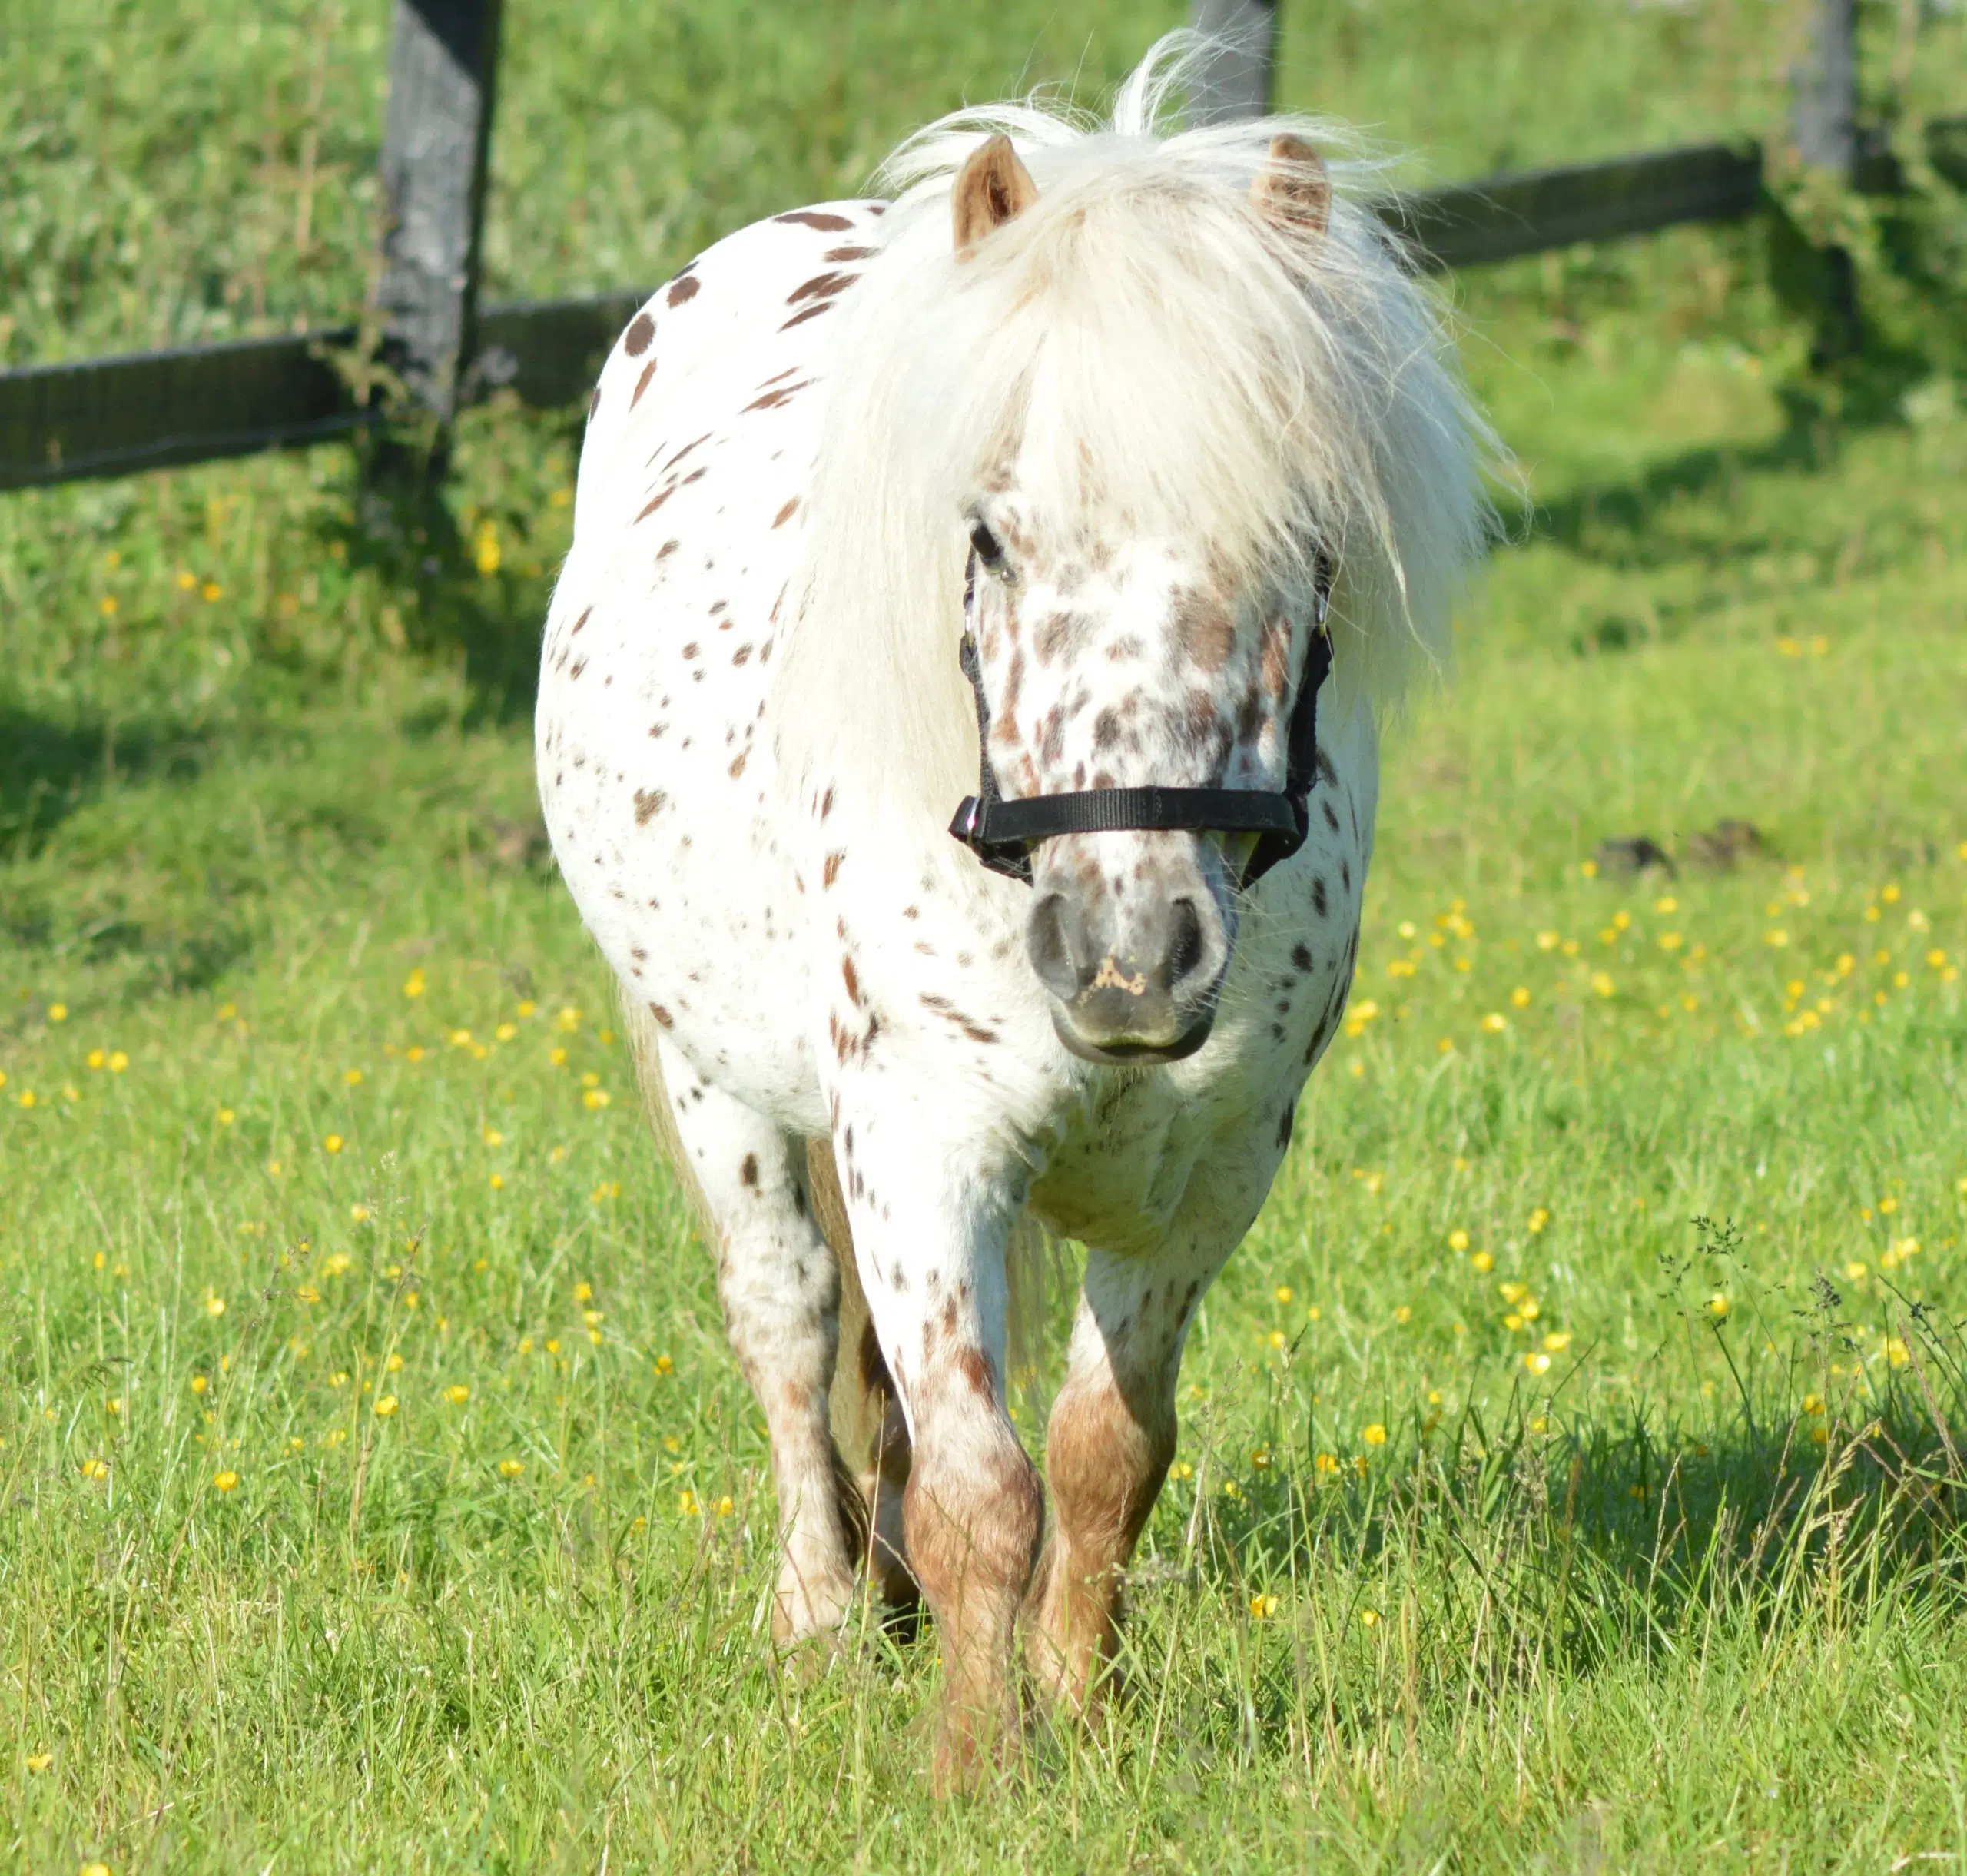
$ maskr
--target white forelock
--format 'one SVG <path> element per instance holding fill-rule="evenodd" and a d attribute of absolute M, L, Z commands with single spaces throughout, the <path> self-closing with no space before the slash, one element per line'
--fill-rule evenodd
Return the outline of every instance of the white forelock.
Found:
<path fill-rule="evenodd" d="M 830 403 L 808 506 L 808 547 L 781 679 L 781 759 L 789 778 L 826 772 L 865 782 L 896 806 L 947 814 L 975 776 L 974 718 L 957 662 L 967 503 L 1016 456 L 1020 490 L 1098 542 L 1156 537 L 1249 592 L 1302 595 L 1315 545 L 1335 558 L 1335 706 L 1395 709 L 1417 670 L 1445 665 L 1455 593 L 1484 544 L 1490 518 L 1480 476 L 1500 452 L 1462 385 L 1441 308 L 1362 197 L 1382 172 L 1348 129 L 1314 118 L 1282 116 L 1171 133 L 1167 115 L 1190 78 L 1199 42 L 1179 33 L 1161 41 L 1120 90 L 1104 123 L 1033 101 L 964 111 L 923 129 L 888 158 L 879 179 L 894 194 L 881 251 L 840 306 L 823 360 Z M 967 155 L 993 134 L 1008 134 L 1037 184 L 1037 201 L 960 263 L 954 252 L 949 190 Z M 1258 212 L 1252 184 L 1283 132 L 1320 150 L 1334 184 L 1328 229 L 1309 234 Z"/>

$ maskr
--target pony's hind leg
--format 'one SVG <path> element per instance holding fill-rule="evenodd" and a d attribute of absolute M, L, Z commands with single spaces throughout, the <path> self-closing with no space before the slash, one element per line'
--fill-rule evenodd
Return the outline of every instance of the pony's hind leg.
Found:
<path fill-rule="evenodd" d="M 806 1194 L 804 1148 L 750 1109 L 705 1081 L 666 1043 L 644 1028 L 635 1035 L 645 1095 L 674 1161 L 692 1186 L 716 1260 L 719 1291 L 731 1345 L 767 1419 L 784 1553 L 777 1582 L 771 1629 L 780 1644 L 794 1643 L 839 1629 L 854 1602 L 858 1498 L 841 1467 L 828 1426 L 828 1393 L 836 1358 L 839 1287 L 833 1255 L 814 1223 Z"/>
<path fill-rule="evenodd" d="M 920 1603 L 920 1589 L 907 1561 L 902 1502 L 910 1474 L 911 1453 L 905 1417 L 886 1365 L 861 1283 L 851 1230 L 829 1142 L 815 1140 L 808 1147 L 808 1190 L 815 1217 L 834 1254 L 840 1274 L 839 1347 L 831 1392 L 831 1421 L 837 1446 L 844 1456 L 855 1502 L 849 1512 L 865 1541 L 861 1558 L 876 1593 L 893 1609 L 911 1616 Z"/>

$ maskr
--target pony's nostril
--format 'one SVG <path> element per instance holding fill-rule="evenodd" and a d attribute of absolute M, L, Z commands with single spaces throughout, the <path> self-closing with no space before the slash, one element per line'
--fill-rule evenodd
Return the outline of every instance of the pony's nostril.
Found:
<path fill-rule="evenodd" d="M 1040 898 L 1031 914 L 1027 927 L 1027 957 L 1040 981 L 1053 995 L 1066 1001 L 1073 998 L 1081 988 L 1081 971 L 1073 954 L 1066 925 L 1066 908 L 1063 895 L 1053 892 Z"/>
<path fill-rule="evenodd" d="M 1185 981 L 1202 962 L 1206 945 L 1202 921 L 1194 901 L 1187 896 L 1175 899 L 1169 908 L 1169 935 L 1165 961 L 1165 981 L 1170 992 L 1179 994 Z"/>

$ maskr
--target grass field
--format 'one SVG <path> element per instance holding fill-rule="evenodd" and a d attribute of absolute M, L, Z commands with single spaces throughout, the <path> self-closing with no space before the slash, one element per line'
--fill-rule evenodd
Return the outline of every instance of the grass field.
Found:
<path fill-rule="evenodd" d="M 1468 619 L 1461 673 L 1394 746 L 1352 1018 L 1319 1076 L 1279 1188 L 1190 1342 L 1181 1458 L 1136 1571 L 1126 1692 L 1093 1737 L 1045 1729 L 1003 1794 L 939 1809 L 924 1795 L 937 1640 L 864 1635 L 846 1663 L 809 1683 L 775 1676 L 761 1635 L 774 1559 L 762 1424 L 725 1352 L 709 1272 L 638 1117 L 606 981 L 538 845 L 530 783 L 529 662 L 569 516 L 573 424 L 495 409 L 469 420 L 442 502 L 379 497 L 343 450 L 0 500 L 0 1862 L 28 1871 L 718 1869 L 1908 1869 L 1967 1861 L 1967 390 L 1957 300 L 1960 198 L 1939 194 L 1867 225 L 1867 358 L 1813 377 L 1780 234 L 1700 231 L 1515 265 L 1458 283 L 1471 369 L 1521 463 L 1529 500 Z M 1 351 L 15 361 L 322 317 L 361 294 L 382 9 L 227 4 L 168 23 L 122 5 L 8 22 L 0 128 L 23 186 L 0 206 Z M 850 182 L 911 119 L 1033 75 L 1123 69 L 1169 8 L 1007 6 L 984 20 L 858 7 L 692 17 L 512 5 L 493 261 L 502 291 L 655 277 L 718 227 Z M 1371 119 L 1448 175 L 1769 122 L 1783 8 L 1423 8 L 1406 1 L 1286 21 L 1287 97 Z M 1967 105 L 1960 18 L 1934 25 L 1908 78 L 1892 10 L 1867 15 L 1869 81 Z M 1727 816 L 1752 820 L 1769 848 L 1726 872 L 1693 863 L 1692 837 Z M 1645 834 L 1682 860 L 1673 878 L 1591 868 L 1600 839 Z M 1044 1362 L 1018 1409 L 1036 1429 Z"/>

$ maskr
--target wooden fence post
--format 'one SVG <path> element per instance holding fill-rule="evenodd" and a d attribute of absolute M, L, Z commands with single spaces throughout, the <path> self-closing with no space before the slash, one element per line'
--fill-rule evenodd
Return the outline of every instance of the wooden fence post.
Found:
<path fill-rule="evenodd" d="M 384 360 L 400 374 L 419 403 L 447 425 L 457 411 L 475 348 L 482 227 L 502 0 L 394 0 L 388 101 L 380 166 L 388 217 L 377 304 L 384 325 Z"/>
<path fill-rule="evenodd" d="M 1276 0 L 1194 0 L 1192 18 L 1194 28 L 1219 42 L 1199 79 L 1188 114 L 1192 125 L 1206 125 L 1263 115 L 1270 109 L 1276 28 Z"/>
<path fill-rule="evenodd" d="M 1808 57 L 1792 71 L 1792 125 L 1797 154 L 1804 167 L 1830 177 L 1841 190 L 1852 187 L 1858 154 L 1856 0 L 1816 0 Z M 1855 264 L 1847 248 L 1833 243 L 1819 250 L 1823 270 L 1824 317 L 1815 350 L 1818 362 L 1854 355 L 1859 349 L 1860 333 Z"/>

